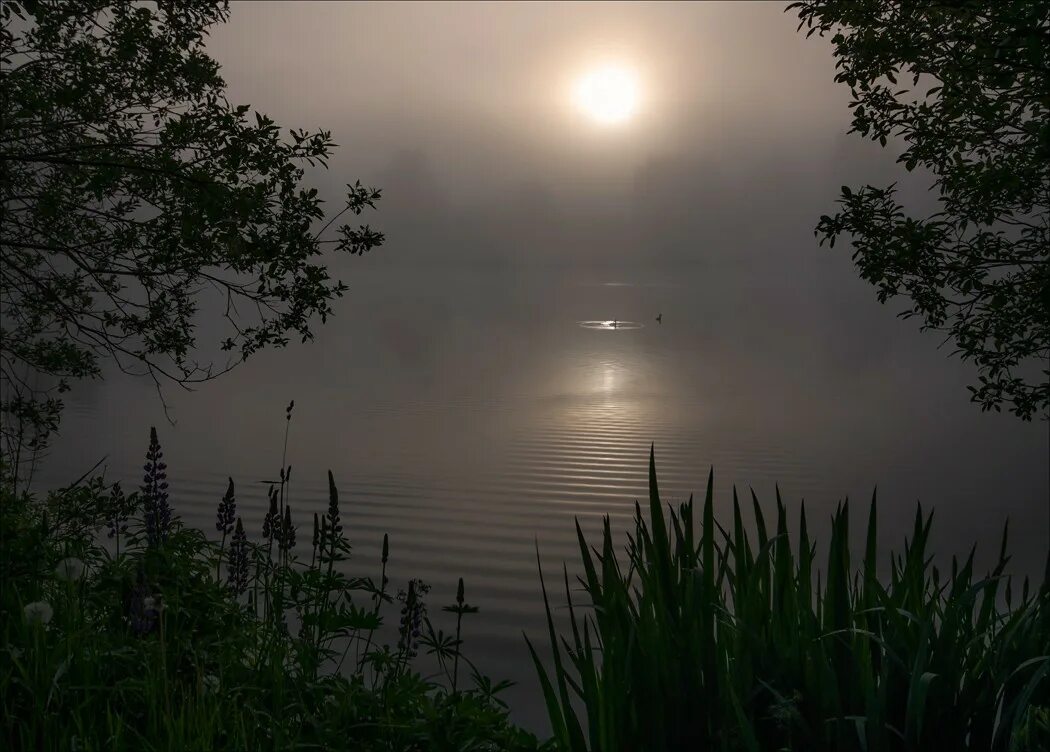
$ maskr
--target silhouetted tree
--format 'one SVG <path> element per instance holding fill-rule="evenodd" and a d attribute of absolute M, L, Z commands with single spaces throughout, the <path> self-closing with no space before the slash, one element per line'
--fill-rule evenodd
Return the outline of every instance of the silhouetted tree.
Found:
<path fill-rule="evenodd" d="M 961 355 L 977 365 L 978 384 L 969 388 L 984 410 L 1007 407 L 1024 420 L 1050 412 L 1050 156 L 1050 8 L 1044 0 L 975 0 L 886 2 L 882 0 L 804 0 L 787 6 L 797 11 L 808 34 L 830 35 L 837 61 L 836 80 L 851 87 L 852 131 L 902 150 L 898 159 L 908 171 L 921 167 L 930 174 L 939 197 L 939 210 L 927 217 L 912 217 L 896 199 L 895 186 L 843 188 L 837 215 L 821 217 L 815 233 L 831 246 L 843 234 L 852 240 L 855 261 L 863 278 L 876 285 L 881 303 L 895 296 L 909 296 L 911 304 L 901 315 L 921 317 L 925 329 L 945 330 Z"/>
<path fill-rule="evenodd" d="M 126 0 L 26 1 L 2 3 L 2 131 L 0 135 L 3 263 L 0 267 L 0 376 L 6 445 L 39 442 L 58 422 L 62 393 L 73 379 L 99 375 L 102 360 L 112 360 L 123 370 L 185 385 L 215 377 L 265 346 L 284 346 L 292 335 L 309 340 L 312 322 L 332 314 L 332 301 L 347 289 L 317 261 L 325 248 L 359 255 L 379 245 L 384 237 L 367 226 L 334 225 L 339 216 L 372 207 L 380 192 L 350 184 L 344 210 L 326 218 L 317 190 L 303 185 L 305 166 L 325 166 L 334 146 L 329 131 L 281 130 L 270 118 L 227 100 L 218 64 L 205 53 L 207 28 L 228 18 L 227 4 L 205 0 L 163 0 L 153 4 Z M 197 356 L 196 322 L 207 296 L 223 324 L 213 356 Z M 333 239 L 320 238 L 331 227 Z"/>

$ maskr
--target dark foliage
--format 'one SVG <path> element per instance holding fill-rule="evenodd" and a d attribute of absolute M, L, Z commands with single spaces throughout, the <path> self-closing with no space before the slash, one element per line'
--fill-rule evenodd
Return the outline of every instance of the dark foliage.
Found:
<path fill-rule="evenodd" d="M 790 3 L 808 34 L 830 35 L 837 60 L 836 80 L 851 87 L 852 132 L 901 150 L 898 160 L 909 171 L 920 168 L 930 175 L 941 207 L 928 217 L 914 217 L 897 199 L 896 185 L 842 189 L 838 214 L 821 217 L 816 231 L 822 243 L 851 238 L 856 263 L 862 277 L 874 284 L 881 302 L 900 296 L 911 299 L 902 316 L 920 318 L 923 328 L 945 331 L 959 353 L 977 366 L 978 383 L 969 390 L 983 409 L 1008 409 L 1023 419 L 1050 416 L 1050 144 L 1050 5 L 1042 0 L 978 0 L 891 2 L 880 0 L 806 0 Z"/>
<path fill-rule="evenodd" d="M 74 379 L 98 376 L 106 359 L 127 372 L 147 374 L 157 382 L 187 385 L 217 376 L 264 347 L 285 345 L 293 337 L 310 339 L 313 322 L 332 315 L 332 301 L 347 289 L 319 261 L 325 247 L 359 255 L 379 245 L 384 236 L 368 227 L 335 224 L 344 213 L 359 214 L 379 199 L 379 191 L 351 184 L 344 210 L 327 217 L 317 190 L 304 184 L 307 166 L 325 167 L 335 145 L 328 131 L 281 130 L 269 117 L 228 101 L 218 64 L 207 55 L 203 45 L 209 28 L 228 19 L 227 4 L 210 0 L 146 3 L 125 0 L 3 2 L 0 40 L 3 128 L 0 132 L 0 199 L 4 208 L 0 293 L 2 406 L 9 461 L 24 447 L 38 449 L 58 423 L 62 393 Z M 198 355 L 196 316 L 207 308 L 227 329 Z M 321 239 L 330 227 L 335 237 Z"/>

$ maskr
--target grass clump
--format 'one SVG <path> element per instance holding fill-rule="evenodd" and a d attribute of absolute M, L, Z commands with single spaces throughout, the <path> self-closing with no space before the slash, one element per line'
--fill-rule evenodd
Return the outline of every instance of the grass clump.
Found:
<path fill-rule="evenodd" d="M 0 701 L 5 749 L 149 750 L 294 749 L 418 750 L 536 750 L 537 739 L 510 724 L 499 693 L 506 685 L 481 676 L 461 653 L 463 617 L 477 610 L 466 602 L 462 581 L 455 602 L 444 608 L 455 621 L 455 636 L 434 628 L 427 614 L 426 584 L 414 580 L 395 592 L 385 575 L 390 546 L 385 538 L 376 578 L 346 574 L 350 545 L 344 530 L 335 480 L 329 473 L 329 507 L 303 530 L 287 498 L 290 466 L 271 487 L 262 538 L 253 541 L 236 509 L 236 489 L 232 478 L 217 508 L 215 540 L 181 523 L 169 499 L 166 464 L 153 431 L 141 490 L 131 495 L 95 479 L 37 500 L 2 486 Z M 419 667 L 424 659 L 437 668 L 425 677 Z M 400 612 L 384 631 L 390 609 Z"/>
<path fill-rule="evenodd" d="M 587 612 L 573 602 L 568 575 L 564 577 L 571 634 L 558 636 L 544 585 L 553 662 L 550 673 L 530 643 L 557 743 L 562 750 L 712 750 L 760 752 L 783 750 L 874 752 L 914 750 L 1033 752 L 1050 748 L 1050 589 L 1014 588 L 1005 572 L 1008 560 L 1006 530 L 996 565 L 985 578 L 974 575 L 974 552 L 944 573 L 932 564 L 928 544 L 932 516 L 917 510 L 912 534 L 901 553 L 892 555 L 888 579 L 876 576 L 876 501 L 870 506 L 863 559 L 850 560 L 848 502 L 835 511 L 822 575 L 801 509 L 795 548 L 789 539 L 786 509 L 777 494 L 775 529 L 767 530 L 761 506 L 752 494 L 757 529 L 747 532 L 734 491 L 733 519 L 728 531 L 713 519 L 711 477 L 701 510 L 690 500 L 666 512 L 659 496 L 654 458 L 650 455 L 648 515 L 636 506 L 635 529 L 620 560 L 607 518 L 599 547 L 591 547 L 577 524 Z"/>

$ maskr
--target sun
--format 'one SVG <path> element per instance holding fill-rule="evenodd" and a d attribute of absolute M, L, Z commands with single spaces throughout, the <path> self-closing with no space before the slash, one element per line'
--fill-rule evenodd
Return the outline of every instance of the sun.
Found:
<path fill-rule="evenodd" d="M 610 125 L 626 122 L 634 113 L 638 102 L 638 84 L 636 75 L 625 67 L 610 65 L 590 70 L 577 81 L 574 91 L 574 97 L 577 107 L 599 124 Z"/>

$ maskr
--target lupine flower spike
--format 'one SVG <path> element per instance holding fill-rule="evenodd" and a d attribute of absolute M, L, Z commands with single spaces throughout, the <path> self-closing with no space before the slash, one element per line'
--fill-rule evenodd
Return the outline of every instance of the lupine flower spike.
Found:
<path fill-rule="evenodd" d="M 229 572 L 228 585 L 231 591 L 236 595 L 240 595 L 246 590 L 248 578 L 249 563 L 247 538 L 240 517 L 238 517 L 234 528 L 228 562 L 228 568 Z"/>
<path fill-rule="evenodd" d="M 124 494 L 119 482 L 115 482 L 111 487 L 110 498 L 111 510 L 107 520 L 108 533 L 107 537 L 112 538 L 126 533 L 128 529 L 128 522 L 131 511 L 130 501 Z"/>
<path fill-rule="evenodd" d="M 414 658 L 418 652 L 418 641 L 422 631 L 422 625 L 426 610 L 423 597 L 430 589 L 428 585 L 417 579 L 411 579 L 409 583 L 408 592 L 400 591 L 397 599 L 403 603 L 399 628 L 399 639 L 398 648 L 404 653 L 406 658 Z"/>
<path fill-rule="evenodd" d="M 327 514 L 328 522 L 328 528 L 334 539 L 338 538 L 339 533 L 343 530 L 340 521 L 340 515 L 338 493 L 331 470 L 328 472 L 329 488 L 329 505 Z"/>
<path fill-rule="evenodd" d="M 262 535 L 268 541 L 272 541 L 279 533 L 279 527 L 281 522 L 278 508 L 277 495 L 272 485 L 269 490 L 269 509 L 263 520 Z"/>
<path fill-rule="evenodd" d="M 223 534 L 224 538 L 228 535 L 233 532 L 236 513 L 235 486 L 232 478 L 228 478 L 228 487 L 224 495 L 218 504 L 216 520 L 216 530 Z"/>
<path fill-rule="evenodd" d="M 144 466 L 143 484 L 141 488 L 144 499 L 145 528 L 149 545 L 155 546 L 167 539 L 170 530 L 171 518 L 171 508 L 168 501 L 168 484 L 166 478 L 166 464 L 162 461 L 163 454 L 160 447 L 155 427 L 151 427 L 150 442 Z"/>
<path fill-rule="evenodd" d="M 296 529 L 292 523 L 291 516 L 290 505 L 286 505 L 278 539 L 278 543 L 280 550 L 286 552 L 293 548 L 296 542 L 295 535 Z"/>

